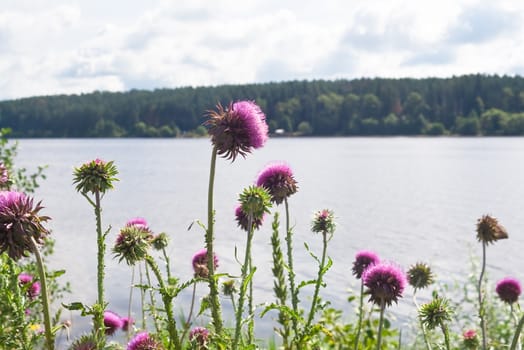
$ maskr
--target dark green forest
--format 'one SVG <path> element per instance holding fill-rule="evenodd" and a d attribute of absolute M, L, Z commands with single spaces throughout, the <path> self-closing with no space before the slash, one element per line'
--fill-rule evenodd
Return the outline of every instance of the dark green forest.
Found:
<path fill-rule="evenodd" d="M 524 135 L 524 77 L 475 74 L 448 78 L 400 79 L 374 78 L 330 81 L 320 80 L 206 87 L 185 87 L 172 89 L 136 90 L 125 92 L 96 92 L 78 95 L 63 95 L 34 97 L 0 102 L 0 127 L 11 128 L 11 137 L 176 137 L 205 135 L 206 131 L 202 124 L 206 110 L 213 109 L 216 104 L 228 105 L 232 101 L 249 99 L 257 102 L 266 114 L 270 131 L 286 135 L 321 136 L 385 135 L 485 135 L 489 136 Z"/>

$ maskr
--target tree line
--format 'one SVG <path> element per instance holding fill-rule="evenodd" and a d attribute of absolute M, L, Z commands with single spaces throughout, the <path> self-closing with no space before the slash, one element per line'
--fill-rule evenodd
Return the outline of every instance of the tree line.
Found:
<path fill-rule="evenodd" d="M 257 102 L 266 114 L 270 132 L 291 135 L 331 136 L 374 135 L 524 135 L 524 78 L 517 76 L 504 76 L 475 74 L 447 78 L 399 79 L 370 78 L 328 81 L 323 80 L 277 82 L 272 83 L 202 87 L 184 87 L 171 89 L 133 90 L 126 92 L 96 92 L 77 95 L 40 96 L 0 102 L 0 127 L 11 128 L 13 137 L 173 137 L 203 135 L 207 132 L 202 124 L 206 112 L 218 103 L 226 106 L 232 101 L 249 99 Z"/>

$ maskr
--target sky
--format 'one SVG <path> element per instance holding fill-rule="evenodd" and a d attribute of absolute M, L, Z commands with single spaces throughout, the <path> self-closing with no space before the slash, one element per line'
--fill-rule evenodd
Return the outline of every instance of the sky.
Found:
<path fill-rule="evenodd" d="M 465 74 L 524 75 L 524 1 L 516 0 L 286 0 L 0 0 L 0 100 L 14 99 L 44 95 L 88 93 L 94 91 L 127 91 L 133 89 L 147 89 L 273 82 L 294 80 L 333 79 L 424 77 L 448 77 Z"/>

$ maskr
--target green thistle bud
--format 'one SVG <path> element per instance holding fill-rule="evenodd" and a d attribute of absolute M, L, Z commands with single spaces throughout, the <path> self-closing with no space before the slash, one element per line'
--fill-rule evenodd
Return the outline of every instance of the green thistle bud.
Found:
<path fill-rule="evenodd" d="M 500 239 L 508 239 L 508 234 L 505 228 L 500 224 L 499 224 L 497 219 L 491 216 L 487 215 L 483 215 L 477 222 L 477 238 L 479 242 L 483 242 L 487 244 L 492 243 Z"/>
<path fill-rule="evenodd" d="M 323 209 L 315 213 L 311 229 L 313 233 L 333 234 L 335 230 L 336 226 L 334 219 L 334 215 L 333 211 L 327 209 Z"/>
<path fill-rule="evenodd" d="M 271 196 L 265 188 L 257 186 L 248 186 L 240 195 L 239 199 L 243 213 L 247 216 L 251 216 L 254 223 L 257 220 L 261 220 L 265 213 L 269 213 L 269 208 L 273 207 L 272 206 L 271 201 Z"/>
<path fill-rule="evenodd" d="M 222 284 L 222 291 L 225 296 L 233 296 L 237 291 L 235 284 L 235 280 L 231 279 L 230 280 L 224 281 Z"/>
<path fill-rule="evenodd" d="M 415 290 L 419 289 L 423 289 L 427 287 L 434 282 L 434 276 L 428 264 L 418 262 L 410 267 L 407 273 L 408 282 Z"/>
<path fill-rule="evenodd" d="M 106 162 L 97 158 L 80 166 L 80 167 L 74 169 L 74 178 L 73 182 L 76 186 L 77 191 L 85 194 L 89 192 L 93 193 L 93 194 L 97 192 L 104 193 L 108 190 L 113 188 L 113 182 L 118 180 L 115 176 L 119 173 L 112 161 Z"/>
<path fill-rule="evenodd" d="M 122 228 L 116 240 L 115 245 L 113 248 L 113 252 L 120 262 L 125 259 L 128 265 L 133 265 L 140 261 L 144 260 L 148 253 L 152 239 L 151 231 L 132 225 L 134 226 L 126 226 Z"/>
<path fill-rule="evenodd" d="M 155 250 L 161 250 L 166 248 L 168 244 L 168 238 L 166 233 L 163 232 L 157 235 L 152 238 L 152 245 Z"/>
<path fill-rule="evenodd" d="M 446 322 L 451 321 L 452 311 L 449 306 L 449 302 L 447 299 L 436 296 L 431 302 L 422 305 L 419 311 L 419 317 L 422 323 L 429 329 L 433 329 L 437 327 L 442 327 Z"/>

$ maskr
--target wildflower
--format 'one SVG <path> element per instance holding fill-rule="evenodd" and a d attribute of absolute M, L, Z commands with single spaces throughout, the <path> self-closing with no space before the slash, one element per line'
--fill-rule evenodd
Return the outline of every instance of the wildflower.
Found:
<path fill-rule="evenodd" d="M 330 210 L 324 209 L 315 213 L 312 225 L 312 231 L 316 233 L 328 233 L 333 234 L 335 230 L 336 225 L 334 221 L 334 213 Z"/>
<path fill-rule="evenodd" d="M 431 302 L 424 304 L 420 307 L 419 313 L 419 317 L 422 323 L 429 329 L 433 329 L 437 327 L 441 327 L 444 323 L 451 320 L 452 312 L 449 306 L 449 302 L 447 299 L 439 297 L 435 297 Z"/>
<path fill-rule="evenodd" d="M 133 339 L 129 342 L 127 346 L 127 350 L 160 350 L 164 348 L 160 344 L 154 339 L 150 336 L 148 332 L 140 332 L 135 335 Z"/>
<path fill-rule="evenodd" d="M 216 111 L 208 111 L 207 115 L 210 118 L 204 123 L 208 128 L 208 132 L 211 137 L 211 141 L 216 148 L 218 155 L 234 161 L 239 154 L 244 157 L 254 149 L 262 147 L 268 138 L 268 127 L 266 123 L 266 117 L 258 105 L 251 101 L 238 101 L 240 102 L 230 103 L 229 107 L 225 109 L 218 103 Z"/>
<path fill-rule="evenodd" d="M 17 260 L 24 256 L 27 256 L 33 250 L 32 238 L 38 244 L 43 244 L 45 238 L 50 232 L 42 226 L 42 223 L 48 221 L 50 218 L 46 216 L 40 216 L 39 211 L 43 208 L 40 202 L 33 206 L 33 199 L 20 192 L 12 191 L 0 191 L 0 253 L 6 252 L 12 259 Z"/>
<path fill-rule="evenodd" d="M 499 224 L 497 219 L 491 216 L 487 215 L 483 215 L 477 222 L 477 238 L 479 242 L 483 242 L 487 244 L 492 243 L 500 239 L 504 239 L 509 238 L 506 229 L 500 224 Z"/>
<path fill-rule="evenodd" d="M 263 220 L 264 213 L 269 213 L 269 208 L 271 208 L 271 203 L 270 196 L 266 189 L 258 186 L 249 186 L 240 194 L 239 199 L 241 210 L 247 218 L 251 218 L 255 228 L 257 221 Z M 247 228 L 247 224 L 244 226 Z"/>
<path fill-rule="evenodd" d="M 353 263 L 352 273 L 356 276 L 357 280 L 361 278 L 363 273 L 369 266 L 378 264 L 380 261 L 378 255 L 373 252 L 365 250 L 363 250 L 356 253 L 355 260 Z"/>
<path fill-rule="evenodd" d="M 33 280 L 33 276 L 29 274 L 23 273 L 18 276 L 18 279 L 21 286 L 28 286 L 27 289 L 27 294 L 28 298 L 32 300 L 37 297 L 40 293 L 41 287 L 40 283 L 38 281 L 32 282 Z"/>
<path fill-rule="evenodd" d="M 130 317 L 123 317 L 122 319 L 121 317 L 122 325 L 122 330 L 126 332 L 134 325 L 134 319 Z"/>
<path fill-rule="evenodd" d="M 203 248 L 194 254 L 192 260 L 192 264 L 195 276 L 199 278 L 204 278 L 204 279 L 209 277 L 208 261 L 207 254 L 207 249 Z M 218 268 L 218 259 L 216 255 L 214 255 L 214 269 Z"/>
<path fill-rule="evenodd" d="M 224 281 L 222 284 L 222 291 L 225 296 L 230 296 L 234 295 L 237 291 L 235 284 L 235 280 L 231 279 L 230 280 Z"/>
<path fill-rule="evenodd" d="M 390 306 L 393 301 L 397 303 L 399 298 L 401 297 L 406 283 L 406 278 L 403 272 L 398 268 L 390 264 L 380 263 L 372 266 L 365 270 L 362 277 L 365 285 L 368 289 L 366 293 L 370 295 L 370 301 L 378 305 L 382 303 L 385 305 Z"/>
<path fill-rule="evenodd" d="M 0 188 L 8 188 L 9 186 L 9 181 L 8 170 L 4 163 L 2 162 L 0 162 Z"/>
<path fill-rule="evenodd" d="M 79 167 L 74 169 L 74 178 L 73 182 L 76 186 L 77 191 L 85 194 L 89 192 L 93 193 L 93 194 L 97 192 L 104 193 L 108 190 L 113 188 L 113 182 L 118 180 L 115 176 L 119 173 L 112 161 L 106 162 L 97 158 L 97 159 L 85 163 Z"/>
<path fill-rule="evenodd" d="M 119 316 L 115 313 L 111 311 L 106 310 L 105 312 L 104 310 L 104 319 L 105 333 L 108 335 L 113 335 L 118 329 L 122 328 L 123 324 L 123 322 L 120 316 Z"/>
<path fill-rule="evenodd" d="M 506 277 L 499 281 L 496 285 L 496 292 L 501 300 L 506 303 L 511 304 L 515 303 L 518 299 L 521 293 L 521 286 L 519 282 L 515 278 Z"/>
<path fill-rule="evenodd" d="M 78 339 L 73 342 L 69 349 L 70 350 L 96 350 L 97 348 L 96 340 L 95 340 L 94 336 L 90 334 L 91 335 L 84 335 L 82 336 Z"/>
<path fill-rule="evenodd" d="M 168 238 L 166 233 L 163 232 L 157 235 L 152 238 L 152 245 L 155 250 L 161 250 L 166 248 L 168 244 Z"/>
<path fill-rule="evenodd" d="M 124 226 L 117 237 L 113 250 L 116 257 L 119 257 L 119 261 L 126 260 L 127 265 L 133 265 L 137 262 L 143 260 L 147 256 L 150 245 L 151 244 L 152 236 L 149 230 L 145 230 L 140 226 L 132 225 L 130 226 Z"/>
<path fill-rule="evenodd" d="M 284 163 L 277 162 L 268 165 L 258 176 L 256 183 L 257 186 L 261 186 L 267 189 L 271 196 L 271 201 L 277 204 L 281 204 L 285 198 L 287 198 L 297 192 L 297 182 L 294 178 L 291 168 Z"/>
<path fill-rule="evenodd" d="M 469 349 L 473 350 L 477 349 L 480 345 L 480 341 L 476 331 L 472 329 L 468 330 L 463 333 L 463 344 L 465 349 Z"/>
<path fill-rule="evenodd" d="M 137 218 L 133 218 L 127 221 L 126 226 L 134 226 L 145 229 L 145 230 L 149 230 L 148 224 L 146 220 L 145 219 L 140 217 L 135 217 Z"/>
<path fill-rule="evenodd" d="M 239 205 L 235 210 L 235 216 L 238 226 L 242 229 L 246 231 L 249 231 L 248 224 L 249 226 L 249 221 L 248 217 L 243 211 L 241 205 Z M 263 217 L 261 218 L 257 218 L 252 220 L 252 224 L 254 229 L 258 230 L 261 226 L 263 222 Z"/>
<path fill-rule="evenodd" d="M 195 343 L 200 347 L 201 347 L 205 348 L 207 345 L 209 336 L 209 332 L 206 328 L 200 327 L 195 327 L 190 331 L 189 338 L 190 341 Z"/>
<path fill-rule="evenodd" d="M 434 277 L 430 267 L 424 263 L 417 263 L 410 267 L 407 273 L 408 283 L 416 290 L 425 288 L 434 282 Z"/>

